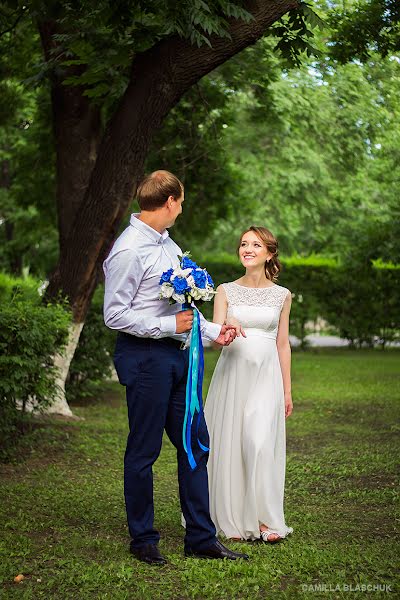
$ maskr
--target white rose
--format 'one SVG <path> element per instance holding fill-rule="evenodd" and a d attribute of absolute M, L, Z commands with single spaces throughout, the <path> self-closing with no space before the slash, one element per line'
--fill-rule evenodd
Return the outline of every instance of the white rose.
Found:
<path fill-rule="evenodd" d="M 177 303 L 182 304 L 185 302 L 185 296 L 182 294 L 173 293 L 172 297 Z"/>
<path fill-rule="evenodd" d="M 173 272 L 173 276 L 172 274 L 171 278 L 172 279 L 176 277 L 180 277 L 185 278 L 191 273 L 191 269 L 181 269 L 180 267 L 176 267 Z"/>
<path fill-rule="evenodd" d="M 206 301 L 211 301 L 216 293 L 216 292 L 212 287 L 207 285 L 203 298 Z"/>
<path fill-rule="evenodd" d="M 172 285 L 168 283 L 163 283 L 161 286 L 161 296 L 164 298 L 171 298 L 174 292 L 174 289 Z"/>

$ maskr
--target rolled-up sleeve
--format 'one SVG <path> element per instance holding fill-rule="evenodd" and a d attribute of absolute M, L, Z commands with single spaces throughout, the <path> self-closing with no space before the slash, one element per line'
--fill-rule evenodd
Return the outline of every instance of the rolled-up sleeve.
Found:
<path fill-rule="evenodd" d="M 113 330 L 117 330 L 132 334 L 139 337 L 150 337 L 157 338 L 166 337 L 176 333 L 176 320 L 175 315 L 159 316 L 154 316 L 150 314 L 144 314 L 132 308 L 132 301 L 137 291 L 144 274 L 144 269 L 139 256 L 130 249 L 123 249 L 109 257 L 104 264 L 105 284 L 104 307 L 104 319 L 106 326 Z"/>

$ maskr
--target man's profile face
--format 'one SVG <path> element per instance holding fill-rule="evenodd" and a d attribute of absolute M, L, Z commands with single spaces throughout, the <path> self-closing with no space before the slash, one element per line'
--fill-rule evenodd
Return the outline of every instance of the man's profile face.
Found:
<path fill-rule="evenodd" d="M 184 201 L 184 193 L 183 191 L 180 197 L 176 199 L 172 199 L 170 211 L 171 215 L 171 222 L 169 226 L 172 226 L 175 222 L 177 218 L 182 212 L 183 208 L 182 205 Z"/>

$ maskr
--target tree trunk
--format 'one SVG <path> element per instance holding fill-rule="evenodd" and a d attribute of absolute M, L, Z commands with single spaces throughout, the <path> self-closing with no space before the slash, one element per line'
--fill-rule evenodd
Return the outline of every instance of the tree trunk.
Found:
<path fill-rule="evenodd" d="M 70 365 L 76 349 L 83 326 L 83 323 L 72 323 L 69 333 L 67 345 L 62 355 L 58 354 L 55 356 L 54 361 L 55 366 L 60 370 L 56 381 L 57 391 L 57 396 L 55 401 L 46 409 L 46 413 L 54 413 L 69 417 L 73 417 L 73 414 L 66 400 L 65 393 L 65 385 L 69 370 Z"/>
<path fill-rule="evenodd" d="M 55 354 L 53 360 L 55 365 L 59 371 L 55 382 L 56 388 L 56 398 L 51 404 L 44 409 L 39 406 L 34 397 L 27 398 L 21 401 L 17 401 L 17 406 L 24 412 L 35 412 L 39 411 L 45 414 L 57 414 L 62 416 L 76 419 L 71 410 L 66 400 L 65 391 L 65 385 L 71 362 L 75 352 L 83 325 L 83 323 L 79 324 L 72 323 L 69 329 L 68 340 L 65 348 L 63 354 Z"/>
<path fill-rule="evenodd" d="M 56 151 L 56 195 L 58 219 L 59 240 L 60 250 L 64 248 L 77 212 L 85 195 L 93 168 L 97 157 L 97 152 L 101 137 L 101 124 L 100 107 L 90 102 L 88 97 L 84 95 L 85 88 L 78 86 L 69 86 L 63 85 L 63 80 L 67 77 L 79 75 L 84 71 L 84 66 L 70 66 L 51 73 L 51 95 L 53 119 L 53 127 Z M 57 24 L 53 21 L 39 23 L 39 29 L 44 53 L 46 60 L 50 59 L 52 53 L 57 53 L 58 49 L 53 37 L 57 30 Z"/>
<path fill-rule="evenodd" d="M 101 136 L 101 124 L 100 107 L 90 102 L 87 96 L 83 96 L 84 88 L 79 86 L 65 86 L 62 81 L 68 76 L 78 75 L 85 67 L 68 67 L 61 71 L 53 72 L 51 76 L 51 94 L 54 136 L 56 151 L 56 195 L 60 254 L 64 251 L 77 213 L 85 195 L 97 156 L 97 152 Z M 65 384 L 69 369 L 84 323 L 83 319 L 72 324 L 68 341 L 64 354 L 55 356 L 55 365 L 61 370 L 57 382 L 57 399 L 45 412 L 60 414 L 64 416 L 74 417 L 65 397 Z M 56 21 L 39 22 L 39 30 L 44 54 L 47 61 L 59 50 L 53 36 L 57 31 Z"/>

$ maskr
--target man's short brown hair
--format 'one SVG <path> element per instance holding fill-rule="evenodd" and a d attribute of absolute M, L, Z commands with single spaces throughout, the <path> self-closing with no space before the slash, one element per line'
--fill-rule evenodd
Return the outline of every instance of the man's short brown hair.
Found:
<path fill-rule="evenodd" d="M 182 183 L 176 176 L 169 172 L 164 170 L 157 170 L 146 176 L 138 186 L 137 195 L 137 199 L 141 210 L 148 211 L 153 211 L 163 206 L 170 195 L 176 199 L 180 198 L 183 192 L 184 188 Z"/>

